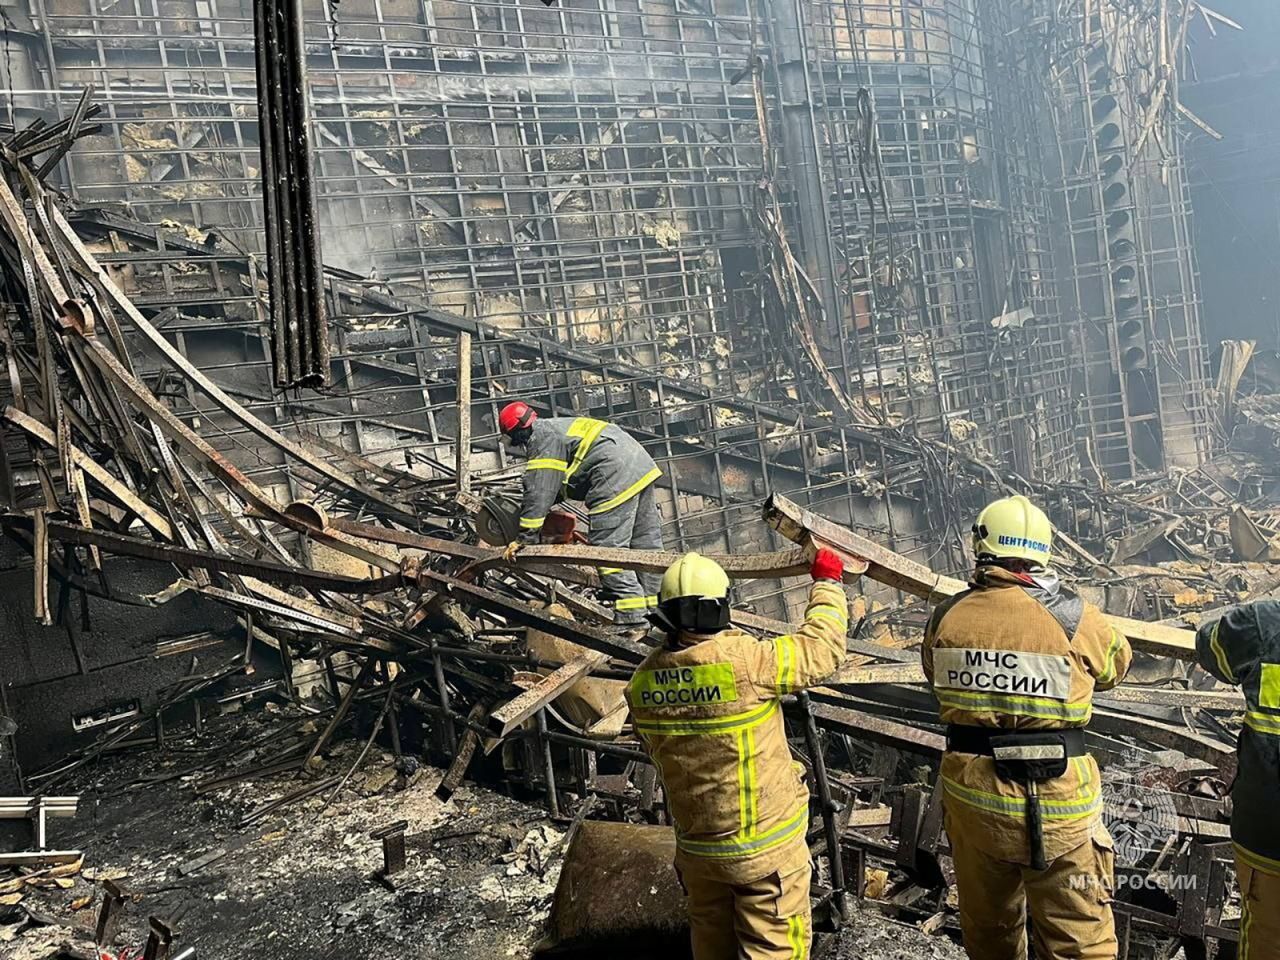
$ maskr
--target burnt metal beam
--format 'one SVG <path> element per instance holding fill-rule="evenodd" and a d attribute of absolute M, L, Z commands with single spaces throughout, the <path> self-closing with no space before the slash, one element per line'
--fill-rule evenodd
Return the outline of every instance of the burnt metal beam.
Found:
<path fill-rule="evenodd" d="M 268 561 L 243 558 L 144 539 L 100 529 L 88 528 L 57 521 L 47 521 L 47 537 L 62 542 L 97 547 L 111 554 L 129 556 L 169 563 L 184 569 L 204 569 L 233 575 L 248 576 L 310 589 L 364 595 L 388 592 L 404 585 L 403 578 L 398 574 L 366 579 L 322 572 L 303 567 L 289 566 Z M 39 536 L 39 528 L 31 518 L 17 515 L 5 515 L 0 521 L 6 529 L 17 529 L 28 533 L 35 527 Z"/>
<path fill-rule="evenodd" d="M 509 732 L 570 688 L 594 669 L 604 664 L 608 658 L 605 654 L 592 652 L 579 655 L 544 677 L 528 689 L 493 711 L 489 718 L 489 726 L 496 736 L 505 737 Z"/>
<path fill-rule="evenodd" d="M 808 510 L 776 493 L 764 504 L 765 521 L 781 535 L 794 542 L 803 543 L 815 538 L 841 551 L 867 561 L 866 575 L 879 582 L 935 604 L 968 588 L 966 582 L 936 573 L 926 566 L 884 547 Z M 1136 649 L 1178 659 L 1193 659 L 1195 654 L 1194 634 L 1190 631 L 1161 624 L 1107 615 L 1112 625 L 1126 636 Z"/>
<path fill-rule="evenodd" d="M 796 695 L 803 715 L 806 743 L 812 768 L 813 778 L 821 810 L 832 885 L 834 892 L 833 903 L 841 920 L 845 921 L 853 919 L 852 906 L 849 900 L 843 860 L 840 848 L 840 828 L 837 817 L 842 807 L 835 801 L 828 776 L 822 742 L 817 725 L 813 704 L 807 692 L 802 690 Z"/>
<path fill-rule="evenodd" d="M 72 463 L 86 475 L 110 494 L 120 505 L 138 516 L 141 521 L 166 540 L 172 540 L 174 535 L 171 525 L 167 519 L 138 496 L 91 457 L 74 444 L 69 444 L 68 448 Z M 57 441 L 54 432 L 38 420 L 10 405 L 2 412 L 4 418 L 49 447 L 56 449 Z"/>
<path fill-rule="evenodd" d="M 1187 729 L 1180 729 L 1129 713 L 1117 713 L 1102 709 L 1094 709 L 1089 729 L 1100 733 L 1137 738 L 1173 750 L 1217 767 L 1224 780 L 1230 782 L 1235 776 L 1237 762 L 1235 746 L 1220 743 Z"/>
<path fill-rule="evenodd" d="M 480 735 L 473 726 L 468 726 L 464 732 L 453 759 L 445 775 L 436 789 L 435 796 L 446 804 L 460 786 L 480 744 Z M 470 723 L 478 726 L 484 722 L 487 709 L 485 703 L 479 702 L 472 706 L 467 718 Z M 448 719 L 448 713 L 442 709 L 444 717 Z"/>
<path fill-rule="evenodd" d="M 543 544 L 524 547 L 515 556 L 513 565 L 521 568 L 557 565 L 607 566 L 636 571 L 662 572 L 683 554 L 678 551 L 656 551 L 569 544 Z M 501 548 L 473 545 L 426 536 L 416 533 L 338 517 L 329 517 L 328 527 L 347 535 L 472 561 L 476 571 L 507 564 Z M 707 554 L 708 558 L 717 562 L 731 579 L 779 578 L 804 575 L 809 571 L 810 561 L 802 548 L 758 554 Z M 846 570 L 846 582 L 856 583 L 857 572 Z"/>
<path fill-rule="evenodd" d="M 466 601 L 526 627 L 532 627 L 543 632 L 629 663 L 639 663 L 649 652 L 647 647 L 609 630 L 555 616 L 533 606 L 505 595 L 423 567 L 417 574 L 418 584 Z"/>
<path fill-rule="evenodd" d="M 95 944 L 100 947 L 110 946 L 115 938 L 125 904 L 130 898 L 128 893 L 111 880 L 103 880 L 104 897 L 100 907 L 95 930 Z"/>
<path fill-rule="evenodd" d="M 863 740 L 881 744 L 938 760 L 945 750 L 946 740 L 942 734 L 901 723 L 861 711 L 824 702 L 812 703 L 812 714 L 819 726 Z M 820 691 L 811 691 L 811 697 L 825 699 L 825 695 Z"/>
<path fill-rule="evenodd" d="M 458 333 L 457 416 L 457 434 L 455 444 L 455 466 L 458 494 L 463 495 L 471 494 L 471 455 L 472 411 L 471 399 L 472 387 L 472 335 L 466 331 Z"/>

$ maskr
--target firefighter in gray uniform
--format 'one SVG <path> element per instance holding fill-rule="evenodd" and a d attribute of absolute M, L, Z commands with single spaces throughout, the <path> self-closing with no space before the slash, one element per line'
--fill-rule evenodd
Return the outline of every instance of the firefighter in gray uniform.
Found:
<path fill-rule="evenodd" d="M 1276 819 L 1280 806 L 1280 601 L 1266 600 L 1231 607 L 1220 619 L 1202 624 L 1196 635 L 1197 660 L 1204 669 L 1223 682 L 1241 687 L 1245 700 L 1244 725 L 1238 739 L 1238 770 L 1231 792 L 1233 802 L 1231 832 L 1241 897 L 1242 910 L 1238 960 L 1261 960 L 1280 956 L 1280 819 Z"/>
<path fill-rule="evenodd" d="M 652 485 L 662 473 L 640 443 L 616 425 L 588 417 L 540 418 L 524 401 L 507 404 L 499 413 L 499 428 L 514 447 L 522 447 L 527 458 L 520 523 L 520 539 L 507 548 L 508 558 L 524 543 L 536 543 L 551 506 L 560 499 L 584 500 L 589 514 L 589 543 L 599 546 L 662 550 L 661 522 Z M 629 628 L 645 625 L 648 610 L 657 606 L 658 575 L 601 567 L 602 595 L 615 609 L 615 622 Z"/>

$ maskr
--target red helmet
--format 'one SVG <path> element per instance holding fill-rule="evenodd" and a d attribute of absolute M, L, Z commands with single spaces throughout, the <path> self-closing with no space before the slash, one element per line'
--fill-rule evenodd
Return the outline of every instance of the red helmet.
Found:
<path fill-rule="evenodd" d="M 531 427 L 537 418 L 536 412 L 526 403 L 522 401 L 515 401 L 504 406 L 500 412 L 498 420 L 501 432 L 508 435 L 519 429 L 525 429 Z"/>

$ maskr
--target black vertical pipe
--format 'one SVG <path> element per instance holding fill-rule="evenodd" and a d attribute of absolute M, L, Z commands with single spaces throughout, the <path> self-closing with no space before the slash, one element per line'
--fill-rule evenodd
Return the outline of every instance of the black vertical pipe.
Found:
<path fill-rule="evenodd" d="M 840 844 L 839 829 L 836 817 L 839 807 L 831 792 L 821 741 L 811 701 L 806 691 L 798 691 L 797 698 L 803 713 L 806 741 L 813 769 L 814 779 L 822 814 L 834 897 L 833 904 L 841 919 L 849 919 L 851 912 Z"/>
<path fill-rule="evenodd" d="M 330 375 L 323 265 L 315 207 L 310 116 L 306 78 L 306 47 L 301 0 L 255 0 L 255 49 L 258 84 L 260 145 L 267 244 L 267 269 L 273 329 L 273 364 L 277 387 L 328 386 Z"/>

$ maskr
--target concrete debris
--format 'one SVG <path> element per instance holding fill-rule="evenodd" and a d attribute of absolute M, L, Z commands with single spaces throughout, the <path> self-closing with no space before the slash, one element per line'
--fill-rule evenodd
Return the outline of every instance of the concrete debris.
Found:
<path fill-rule="evenodd" d="M 528 832 L 513 851 L 503 856 L 501 862 L 508 864 L 506 872 L 507 877 L 517 877 L 531 872 L 539 876 L 544 876 L 553 856 L 558 853 L 563 835 L 547 824 Z"/>

